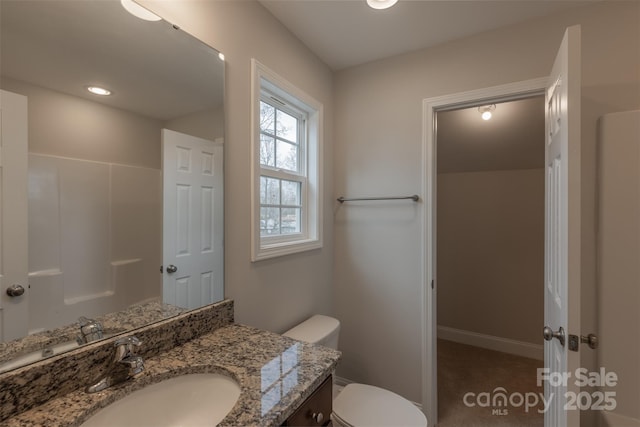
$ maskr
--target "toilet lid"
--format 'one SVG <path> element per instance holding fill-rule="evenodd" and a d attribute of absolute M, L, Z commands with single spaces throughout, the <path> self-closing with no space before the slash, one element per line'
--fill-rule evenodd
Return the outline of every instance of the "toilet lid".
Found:
<path fill-rule="evenodd" d="M 361 384 L 348 384 L 336 398 L 333 402 L 333 414 L 345 424 L 353 426 L 427 426 L 427 420 L 424 414 L 411 402 L 395 393 L 373 386 Z"/>

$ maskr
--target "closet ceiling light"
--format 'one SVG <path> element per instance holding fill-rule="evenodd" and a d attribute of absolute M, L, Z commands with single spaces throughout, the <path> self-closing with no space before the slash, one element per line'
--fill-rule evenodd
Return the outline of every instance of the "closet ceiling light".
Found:
<path fill-rule="evenodd" d="M 492 113 L 496 108 L 496 106 L 497 105 L 493 104 L 491 105 L 478 107 L 478 110 L 481 114 L 481 118 L 486 121 L 491 119 L 492 117 Z"/>
<path fill-rule="evenodd" d="M 386 9 L 391 7 L 395 4 L 396 4 L 398 0 L 367 0 L 367 4 L 372 8 L 377 9 Z"/>

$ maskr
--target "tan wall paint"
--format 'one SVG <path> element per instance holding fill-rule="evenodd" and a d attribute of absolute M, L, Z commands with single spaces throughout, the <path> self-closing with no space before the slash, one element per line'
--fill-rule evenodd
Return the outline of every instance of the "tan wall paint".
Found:
<path fill-rule="evenodd" d="M 282 332 L 314 313 L 331 314 L 333 255 L 333 233 L 331 208 L 332 180 L 332 72 L 256 1 L 147 1 L 143 2 L 157 13 L 224 53 L 226 58 L 225 101 L 225 296 L 235 300 L 235 318 L 239 322 L 278 332 Z M 324 223 L 324 245 L 323 249 L 254 263 L 250 263 L 250 60 L 253 57 L 322 103 L 324 107 L 324 188 L 325 200 Z"/>
<path fill-rule="evenodd" d="M 544 169 L 454 173 L 438 174 L 437 202 L 438 232 L 438 325 L 539 345 L 543 343 L 540 331 L 543 327 L 544 235 Z"/>
<path fill-rule="evenodd" d="M 198 112 L 185 116 L 169 120 L 163 123 L 165 128 L 184 133 L 212 141 L 224 137 L 224 107 L 215 107 L 217 108 Z"/>
<path fill-rule="evenodd" d="M 617 374 L 620 382 L 614 387 L 605 387 L 609 391 L 615 391 L 617 404 L 615 413 L 636 419 L 636 423 L 640 423 L 640 408 L 638 404 L 640 393 L 640 264 L 640 111 L 605 115 L 600 122 L 600 138 L 598 146 L 599 231 L 598 241 L 599 245 L 598 262 L 599 337 L 598 364 Z"/>
<path fill-rule="evenodd" d="M 13 79 L 2 77 L 2 88 L 28 97 L 29 131 L 29 152 L 79 159 L 146 167 L 160 170 L 160 130 L 163 122 L 115 108 Z"/>
<path fill-rule="evenodd" d="M 607 112 L 638 108 L 640 84 L 640 2 L 606 1 L 466 38 L 436 47 L 355 67 L 335 73 L 335 195 L 390 194 L 421 193 L 422 99 L 547 76 L 566 27 L 575 24 L 582 24 L 582 208 L 583 245 L 582 252 L 583 278 L 582 305 L 583 333 L 596 330 L 595 241 L 595 207 L 596 119 Z M 411 206 L 393 204 L 386 207 L 340 207 L 336 212 L 334 297 L 336 314 L 343 322 L 341 349 L 345 354 L 337 374 L 352 379 L 386 387 L 416 401 L 421 401 L 421 361 L 420 272 L 423 261 L 420 256 L 423 205 Z M 595 353 L 585 349 L 582 353 L 583 365 L 595 368 Z"/>

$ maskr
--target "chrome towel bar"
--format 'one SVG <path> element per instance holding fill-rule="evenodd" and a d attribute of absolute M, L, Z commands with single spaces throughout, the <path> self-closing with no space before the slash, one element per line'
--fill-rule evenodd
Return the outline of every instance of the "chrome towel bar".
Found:
<path fill-rule="evenodd" d="M 340 197 L 336 200 L 341 203 L 352 201 L 368 201 L 391 200 L 407 200 L 409 199 L 415 201 L 413 202 L 418 202 L 421 198 L 417 195 L 410 196 L 390 197 L 376 197 L 354 198 L 350 198 Z"/>

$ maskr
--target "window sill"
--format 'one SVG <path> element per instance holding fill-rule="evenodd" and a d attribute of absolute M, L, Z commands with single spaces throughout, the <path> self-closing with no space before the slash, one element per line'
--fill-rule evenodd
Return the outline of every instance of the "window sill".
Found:
<path fill-rule="evenodd" d="M 322 241 L 319 239 L 307 239 L 303 240 L 285 242 L 273 243 L 260 246 L 252 255 L 252 262 L 303 252 L 322 248 Z"/>

